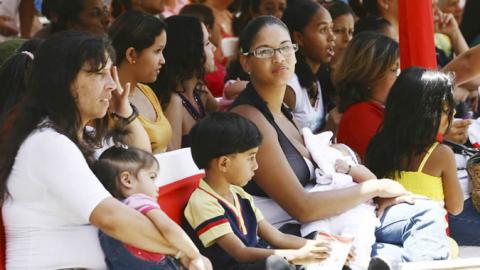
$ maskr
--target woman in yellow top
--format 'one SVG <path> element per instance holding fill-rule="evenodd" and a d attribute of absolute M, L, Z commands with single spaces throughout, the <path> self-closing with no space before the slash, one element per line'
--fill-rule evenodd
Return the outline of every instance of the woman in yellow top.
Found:
<path fill-rule="evenodd" d="M 128 11 L 115 20 L 109 31 L 109 36 L 111 40 L 117 56 L 117 63 L 121 84 L 129 83 L 132 85 L 129 100 L 138 108 L 139 114 L 139 119 L 149 136 L 153 153 L 164 152 L 172 137 L 172 130 L 170 124 L 164 115 L 160 104 L 155 94 L 152 89 L 143 83 L 151 83 L 155 81 L 165 61 L 163 54 L 167 39 L 166 28 L 166 24 L 161 20 L 151 15 L 137 11 Z"/>
<path fill-rule="evenodd" d="M 402 72 L 393 86 L 387 99 L 384 121 L 378 132 L 371 141 L 366 152 L 366 165 L 379 177 L 396 179 L 408 190 L 413 193 L 423 195 L 442 203 L 450 214 L 457 215 L 463 211 L 463 194 L 457 177 L 455 160 L 453 152 L 449 147 L 437 142 L 437 138 L 445 133 L 451 124 L 454 112 L 454 102 L 452 94 L 453 86 L 452 78 L 444 73 L 413 67 Z"/>

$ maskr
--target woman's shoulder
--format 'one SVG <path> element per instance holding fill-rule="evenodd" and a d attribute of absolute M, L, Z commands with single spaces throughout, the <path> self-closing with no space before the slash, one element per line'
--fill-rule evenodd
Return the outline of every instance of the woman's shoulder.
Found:
<path fill-rule="evenodd" d="M 36 144 L 37 143 L 50 145 L 55 144 L 55 145 L 66 144 L 74 144 L 72 140 L 71 140 L 66 136 L 60 133 L 53 128 L 52 127 L 44 126 L 39 126 L 39 127 L 31 132 L 31 133 L 27 138 L 25 142 L 28 143 L 32 143 Z"/>
<path fill-rule="evenodd" d="M 275 134 L 275 130 L 272 125 L 266 118 L 264 114 L 256 107 L 252 105 L 248 104 L 241 104 L 237 106 L 236 106 L 230 110 L 230 111 L 240 115 L 246 118 L 251 121 L 259 128 L 262 133 L 264 137 L 269 136 Z"/>

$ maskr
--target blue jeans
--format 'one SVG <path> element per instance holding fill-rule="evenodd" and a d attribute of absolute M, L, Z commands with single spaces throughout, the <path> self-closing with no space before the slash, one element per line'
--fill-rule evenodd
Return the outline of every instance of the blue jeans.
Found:
<path fill-rule="evenodd" d="M 470 198 L 464 202 L 464 208 L 463 212 L 456 216 L 449 215 L 449 220 L 450 232 L 451 236 L 459 245 L 480 246 L 480 213 L 476 212 L 472 203 L 471 198 Z"/>
<path fill-rule="evenodd" d="M 110 270 L 129 270 L 133 269 L 152 270 L 176 270 L 180 269 L 179 262 L 170 256 L 166 256 L 163 260 L 159 262 L 147 261 L 137 257 L 130 253 L 125 247 L 123 243 L 99 231 L 99 238 L 102 249 L 106 257 L 106 264 Z"/>
<path fill-rule="evenodd" d="M 377 243 L 373 246 L 372 253 L 373 256 L 378 255 L 396 262 L 422 261 L 447 259 L 450 253 L 450 249 L 445 230 L 446 229 L 445 210 L 436 203 L 428 200 L 417 200 L 413 206 L 405 203 L 395 205 L 388 208 L 381 219 L 381 225 L 376 231 Z"/>

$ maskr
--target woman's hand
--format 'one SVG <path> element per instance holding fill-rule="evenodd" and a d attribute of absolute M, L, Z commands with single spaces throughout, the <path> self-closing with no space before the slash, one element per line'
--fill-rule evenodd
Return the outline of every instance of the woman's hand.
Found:
<path fill-rule="evenodd" d="M 445 34 L 446 35 L 453 39 L 456 35 L 460 33 L 460 30 L 458 24 L 455 19 L 453 15 L 453 14 L 442 13 L 441 11 L 437 11 L 436 17 L 435 15 L 434 18 L 434 24 L 436 32 Z"/>
<path fill-rule="evenodd" d="M 113 66 L 111 70 L 111 74 L 116 84 L 116 90 L 112 92 L 112 98 L 110 104 L 110 110 L 120 116 L 127 118 L 132 114 L 133 110 L 130 105 L 129 98 L 131 87 L 130 83 L 126 83 L 125 88 L 122 87 L 118 76 L 118 71 L 116 66 Z"/>
<path fill-rule="evenodd" d="M 302 265 L 306 264 L 319 263 L 329 257 L 330 253 L 330 242 L 323 239 L 321 240 L 307 240 L 306 244 L 301 248 L 296 250 L 292 250 L 292 253 L 285 258 L 291 263 L 297 265 Z"/>
<path fill-rule="evenodd" d="M 377 213 L 377 217 L 380 218 L 382 217 L 385 211 L 385 209 L 391 206 L 402 203 L 414 204 L 416 199 L 428 199 L 427 197 L 419 195 L 402 195 L 404 196 L 400 196 L 393 198 L 378 198 L 377 201 L 377 207 L 376 211 Z"/>
<path fill-rule="evenodd" d="M 458 120 L 454 120 L 452 123 L 450 128 L 445 135 L 444 138 L 460 144 L 465 144 L 468 139 L 468 128 L 472 121 L 468 119 L 462 119 Z"/>
<path fill-rule="evenodd" d="M 378 183 L 377 192 L 377 196 L 381 198 L 390 198 L 407 195 L 408 195 L 412 194 L 406 190 L 401 184 L 396 181 L 389 179 L 381 179 L 377 180 L 368 180 L 371 181 L 377 181 Z"/>

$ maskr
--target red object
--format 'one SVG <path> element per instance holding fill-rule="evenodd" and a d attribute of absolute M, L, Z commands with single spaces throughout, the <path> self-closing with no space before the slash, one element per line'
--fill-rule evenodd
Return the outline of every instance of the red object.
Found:
<path fill-rule="evenodd" d="M 423 68 L 436 70 L 437 68 L 436 56 L 434 40 L 434 30 L 432 8 L 432 0 L 418 0 L 414 1 L 410 0 L 398 0 L 398 7 L 399 31 L 400 61 L 402 70 L 412 66 L 418 66 Z"/>
<path fill-rule="evenodd" d="M 441 133 L 437 133 L 436 139 L 438 141 L 436 142 L 443 143 L 444 137 L 445 136 Z"/>
<path fill-rule="evenodd" d="M 338 128 L 337 138 L 337 142 L 345 144 L 351 148 L 357 153 L 358 153 L 363 161 L 368 144 L 373 137 L 377 132 L 377 131 L 384 119 L 384 107 L 374 102 L 360 102 L 349 107 L 343 115 Z"/>
<path fill-rule="evenodd" d="M 215 62 L 216 70 L 207 74 L 204 76 L 204 80 L 208 88 L 214 97 L 220 97 L 224 94 L 223 93 L 225 82 L 226 71 L 224 66 L 216 61 Z"/>
<path fill-rule="evenodd" d="M 125 248 L 134 256 L 143 260 L 148 261 L 155 262 L 159 262 L 166 258 L 164 254 L 163 254 L 151 252 L 131 246 L 127 244 L 124 244 Z"/>
<path fill-rule="evenodd" d="M 186 205 L 190 197 L 194 190 L 198 187 L 200 180 L 204 177 L 204 173 L 199 173 L 160 187 L 159 192 L 158 202 L 162 210 L 175 222 L 180 225 L 182 224 L 183 216 L 183 212 Z"/>

